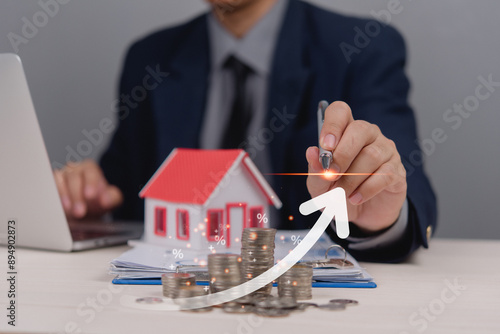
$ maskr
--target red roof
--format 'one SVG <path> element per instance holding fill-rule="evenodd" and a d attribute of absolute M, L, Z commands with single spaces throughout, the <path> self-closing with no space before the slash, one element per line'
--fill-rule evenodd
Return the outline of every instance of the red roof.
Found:
<path fill-rule="evenodd" d="M 139 195 L 143 198 L 153 198 L 170 202 L 181 203 L 200 204 L 204 204 L 229 170 L 237 161 L 240 162 L 248 156 L 243 150 L 207 150 L 185 149 L 174 149 L 150 180 L 142 190 Z M 271 197 L 275 196 L 274 192 L 269 194 L 264 190 L 266 196 Z M 266 189 L 269 185 L 263 187 L 260 183 L 261 189 Z M 253 178 L 259 183 L 258 179 Z"/>

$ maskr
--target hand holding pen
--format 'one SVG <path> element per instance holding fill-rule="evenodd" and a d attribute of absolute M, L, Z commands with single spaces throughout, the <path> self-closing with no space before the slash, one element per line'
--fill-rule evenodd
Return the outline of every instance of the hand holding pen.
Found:
<path fill-rule="evenodd" d="M 406 197 L 407 184 L 406 179 L 406 172 L 394 142 L 383 135 L 379 127 L 362 120 L 354 120 L 350 107 L 345 102 L 335 102 L 328 106 L 328 102 L 322 101 L 318 109 L 319 139 L 319 147 L 310 147 L 305 154 L 309 164 L 309 175 L 307 181 L 307 186 L 312 198 L 336 187 L 342 187 L 346 192 L 348 199 L 348 208 L 350 221 L 356 224 L 363 230 L 369 233 L 374 232 L 387 228 L 396 221 Z"/>

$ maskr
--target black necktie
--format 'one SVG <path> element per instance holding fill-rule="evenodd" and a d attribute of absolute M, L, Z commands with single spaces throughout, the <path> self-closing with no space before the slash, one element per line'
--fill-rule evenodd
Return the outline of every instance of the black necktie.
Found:
<path fill-rule="evenodd" d="M 229 122 L 224 134 L 221 147 L 226 149 L 231 148 L 236 148 L 240 147 L 244 148 L 243 142 L 245 141 L 247 133 L 247 129 L 252 117 L 251 103 L 245 93 L 248 76 L 252 73 L 252 69 L 233 56 L 230 56 L 223 66 L 228 69 L 233 73 L 235 92 L 233 103 L 231 109 L 231 113 Z"/>

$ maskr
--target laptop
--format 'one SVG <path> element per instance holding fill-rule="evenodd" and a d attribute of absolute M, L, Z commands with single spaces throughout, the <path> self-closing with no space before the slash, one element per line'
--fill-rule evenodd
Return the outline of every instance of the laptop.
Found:
<path fill-rule="evenodd" d="M 16 242 L 14 246 L 61 251 L 76 251 L 125 243 L 130 239 L 137 239 L 142 235 L 144 223 L 140 222 L 108 222 L 102 221 L 80 222 L 67 220 L 59 197 L 48 156 L 31 97 L 20 58 L 14 54 L 0 54 L 0 244 L 7 245 Z"/>

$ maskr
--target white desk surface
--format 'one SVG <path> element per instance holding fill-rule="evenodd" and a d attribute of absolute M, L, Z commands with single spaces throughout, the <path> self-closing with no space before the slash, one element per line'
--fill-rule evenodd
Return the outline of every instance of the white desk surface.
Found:
<path fill-rule="evenodd" d="M 161 296 L 161 286 L 110 286 L 111 276 L 107 275 L 108 262 L 129 248 L 125 246 L 75 253 L 63 253 L 18 249 L 17 324 L 15 328 L 8 326 L 6 317 L 7 285 L 6 279 L 2 279 L 0 285 L 0 333 L 12 332 L 33 333 L 149 333 L 236 333 L 240 334 L 267 333 L 443 333 L 500 333 L 500 241 L 458 240 L 437 239 L 432 241 L 430 250 L 420 250 L 405 264 L 363 264 L 374 277 L 378 287 L 374 289 L 313 289 L 313 302 L 324 303 L 333 298 L 347 298 L 359 300 L 359 305 L 335 312 L 310 309 L 303 313 L 294 313 L 285 318 L 261 318 L 257 316 L 225 314 L 219 309 L 206 313 L 190 313 L 175 311 L 147 311 L 128 308 L 120 304 L 120 297 L 125 294 L 139 296 Z M 0 247 L 0 268 L 7 272 L 6 249 Z M 464 290 L 454 292 L 448 288 L 446 281 L 464 286 Z M 94 301 L 96 310 L 89 306 Z"/>

